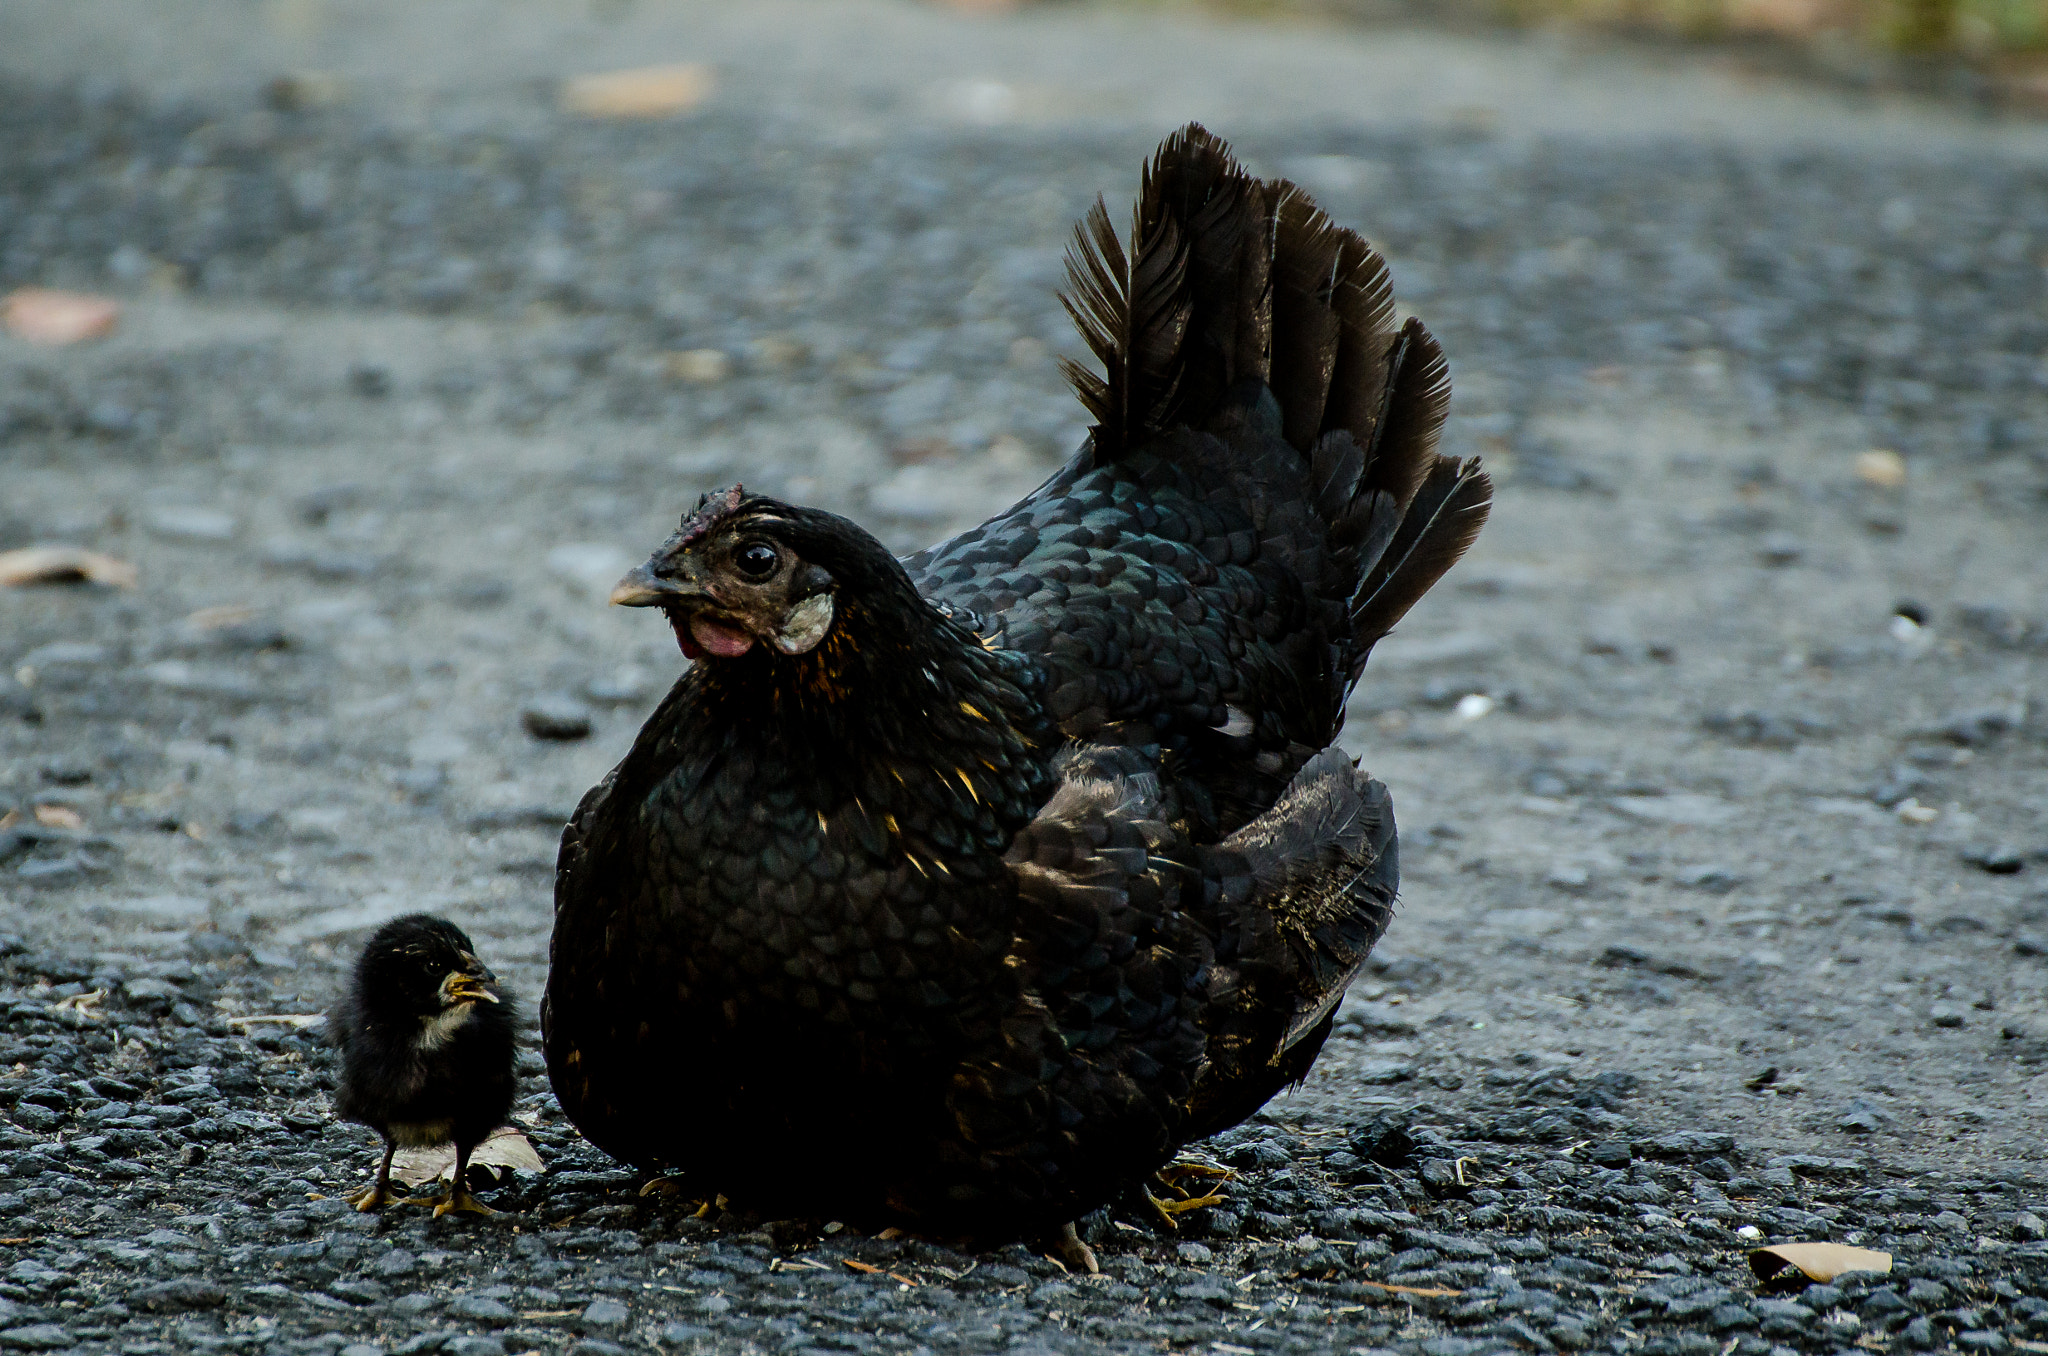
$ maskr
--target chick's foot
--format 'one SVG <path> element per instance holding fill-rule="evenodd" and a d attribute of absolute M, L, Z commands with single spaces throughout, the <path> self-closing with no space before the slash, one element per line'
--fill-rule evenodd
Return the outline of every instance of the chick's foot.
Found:
<path fill-rule="evenodd" d="M 488 1216 L 499 1212 L 479 1201 L 464 1187 L 452 1184 L 449 1189 L 438 1197 L 426 1198 L 412 1198 L 403 1203 L 432 1206 L 435 1219 L 454 1211 L 472 1213 Z"/>

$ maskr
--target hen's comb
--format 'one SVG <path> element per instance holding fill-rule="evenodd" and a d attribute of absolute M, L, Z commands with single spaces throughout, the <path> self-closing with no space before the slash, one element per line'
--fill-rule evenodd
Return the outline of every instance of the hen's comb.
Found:
<path fill-rule="evenodd" d="M 683 519 L 678 530 L 676 547 L 685 547 L 708 534 L 719 522 L 737 511 L 744 498 L 743 486 L 736 484 L 723 490 L 711 491 L 702 495 L 692 513 Z"/>

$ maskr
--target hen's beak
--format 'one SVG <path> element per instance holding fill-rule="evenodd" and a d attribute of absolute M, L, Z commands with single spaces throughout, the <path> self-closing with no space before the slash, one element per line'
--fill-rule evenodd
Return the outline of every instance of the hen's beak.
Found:
<path fill-rule="evenodd" d="M 689 585 L 655 575 L 650 561 L 638 566 L 621 579 L 610 595 L 609 602 L 614 605 L 633 607 L 657 606 L 700 595 L 698 590 Z"/>
<path fill-rule="evenodd" d="M 444 1006 L 452 1006 L 460 1003 L 482 1001 L 497 1004 L 502 1000 L 489 986 L 492 978 L 487 970 L 481 973 L 465 971 L 457 971 L 449 973 L 440 987 L 440 995 Z"/>

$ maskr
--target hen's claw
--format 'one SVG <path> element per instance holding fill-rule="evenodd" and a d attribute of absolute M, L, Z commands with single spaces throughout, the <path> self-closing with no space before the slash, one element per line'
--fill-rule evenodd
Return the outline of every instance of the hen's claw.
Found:
<path fill-rule="evenodd" d="M 385 1191 L 382 1184 L 378 1182 L 347 1198 L 348 1204 L 359 1212 L 374 1212 L 392 1199 Z"/>
<path fill-rule="evenodd" d="M 639 1188 L 637 1195 L 642 1198 L 651 1196 L 670 1197 L 684 1192 L 686 1178 L 684 1174 L 668 1174 L 651 1179 Z"/>
<path fill-rule="evenodd" d="M 1056 1246 L 1060 1257 L 1070 1271 L 1077 1271 L 1092 1275 L 1101 1275 L 1101 1267 L 1091 1248 L 1079 1237 L 1074 1224 L 1070 1221 L 1063 1225 Z"/>
<path fill-rule="evenodd" d="M 1239 1175 L 1236 1170 L 1223 1165 L 1196 1158 L 1181 1158 L 1167 1164 L 1155 1172 L 1155 1179 L 1163 1185 L 1179 1190 L 1179 1180 L 1186 1178 L 1217 1181 L 1235 1180 Z"/>

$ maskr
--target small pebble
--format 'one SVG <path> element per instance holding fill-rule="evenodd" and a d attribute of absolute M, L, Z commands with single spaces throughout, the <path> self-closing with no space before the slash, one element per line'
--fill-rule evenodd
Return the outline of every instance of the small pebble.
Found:
<path fill-rule="evenodd" d="M 583 1311 L 581 1319 L 586 1327 L 609 1331 L 623 1328 L 630 1322 L 631 1314 L 627 1306 L 616 1300 L 601 1298 L 592 1301 Z"/>
<path fill-rule="evenodd" d="M 2015 847 L 2005 844 L 1976 845 L 1965 849 L 1961 854 L 1963 862 L 1995 875 L 2017 874 L 2025 867 L 2025 854 Z"/>
<path fill-rule="evenodd" d="M 1781 534 L 1774 534 L 1765 538 L 1759 550 L 1759 556 L 1764 564 L 1775 567 L 1784 567 L 1797 563 L 1804 555 L 1804 544 L 1796 538 Z"/>
<path fill-rule="evenodd" d="M 525 729 L 537 738 L 553 741 L 573 741 L 588 737 L 593 729 L 591 709 L 576 699 L 565 695 L 548 695 L 531 700 L 521 712 L 521 722 Z"/>

